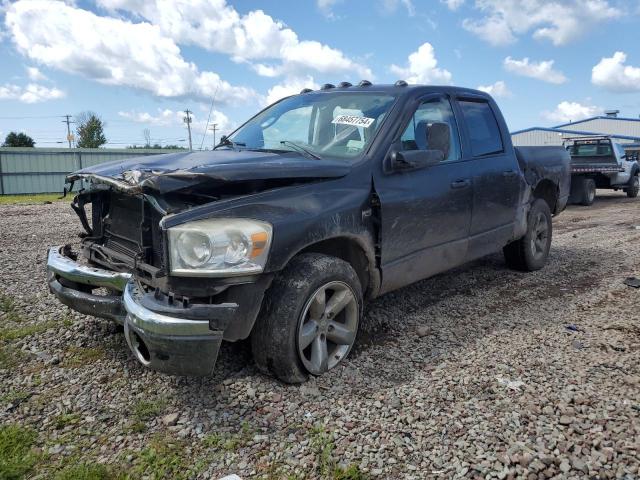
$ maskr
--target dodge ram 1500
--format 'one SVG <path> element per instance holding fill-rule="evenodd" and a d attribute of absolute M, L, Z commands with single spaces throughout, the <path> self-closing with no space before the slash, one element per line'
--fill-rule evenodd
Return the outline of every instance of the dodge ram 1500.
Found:
<path fill-rule="evenodd" d="M 130 349 L 141 364 L 167 373 L 201 375 L 213 371 L 221 342 L 250 338 L 257 368 L 286 382 L 302 382 L 310 375 L 320 375 L 340 364 L 354 345 L 366 300 L 502 249 L 508 266 L 528 272 L 545 266 L 552 240 L 552 216 L 564 210 L 570 190 L 569 155 L 563 147 L 514 148 L 501 112 L 491 97 L 483 92 L 455 87 L 410 86 L 401 80 L 393 85 L 374 85 L 364 80 L 355 86 L 345 82 L 290 96 L 262 110 L 209 151 L 176 153 L 101 164 L 68 175 L 67 182 L 83 185 L 71 203 L 85 229 L 79 254 L 67 246 L 52 247 L 48 254 L 48 286 L 61 302 L 80 312 L 121 322 Z"/>

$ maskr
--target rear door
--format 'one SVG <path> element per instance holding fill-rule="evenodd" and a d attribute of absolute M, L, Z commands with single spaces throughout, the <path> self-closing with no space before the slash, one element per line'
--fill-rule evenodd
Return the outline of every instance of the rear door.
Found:
<path fill-rule="evenodd" d="M 382 171 L 374 177 L 375 188 L 380 200 L 381 216 L 381 243 L 382 291 L 389 291 L 445 270 L 464 261 L 466 254 L 472 202 L 472 185 L 468 162 L 463 162 L 458 127 L 449 98 L 438 94 L 428 96 L 416 101 L 411 118 L 399 127 L 393 148 L 400 150 L 428 149 L 426 134 L 432 123 L 439 122 L 448 123 L 451 133 L 451 145 L 447 157 L 437 165 L 413 171 Z"/>
<path fill-rule="evenodd" d="M 509 138 L 504 138 L 501 132 L 506 131 L 503 119 L 496 107 L 491 104 L 485 96 L 463 96 L 456 99 L 467 144 L 465 151 L 470 164 L 473 187 L 473 206 L 470 231 L 468 259 L 476 258 L 495 251 L 503 246 L 511 239 L 518 210 L 521 184 L 521 173 Z"/>

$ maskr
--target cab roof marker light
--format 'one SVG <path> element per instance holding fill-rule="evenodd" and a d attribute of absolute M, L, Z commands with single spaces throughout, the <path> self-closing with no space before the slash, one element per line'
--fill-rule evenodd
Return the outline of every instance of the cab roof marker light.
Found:
<path fill-rule="evenodd" d="M 371 86 L 373 84 L 368 80 L 361 80 L 358 84 L 358 86 L 363 87 Z"/>
<path fill-rule="evenodd" d="M 343 81 L 338 84 L 339 89 L 340 88 L 347 88 L 352 86 L 353 85 L 349 82 L 347 81 Z"/>
<path fill-rule="evenodd" d="M 404 80 L 399 80 L 395 82 L 395 86 L 400 87 L 404 87 L 408 86 L 408 83 Z"/>
<path fill-rule="evenodd" d="M 309 88 L 305 88 L 300 91 L 300 94 L 305 94 L 313 91 L 313 90 Z"/>
<path fill-rule="evenodd" d="M 329 83 L 325 83 L 327 84 L 322 85 L 321 90 L 326 90 L 335 88 L 335 85 Z"/>

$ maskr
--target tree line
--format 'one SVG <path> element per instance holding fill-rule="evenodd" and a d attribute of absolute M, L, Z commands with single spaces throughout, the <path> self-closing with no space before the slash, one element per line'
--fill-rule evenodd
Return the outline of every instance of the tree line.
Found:
<path fill-rule="evenodd" d="M 97 113 L 86 111 L 75 116 L 76 129 L 75 134 L 77 148 L 99 148 L 108 142 L 104 132 L 106 124 Z M 12 131 L 6 137 L 2 145 L 4 147 L 21 147 L 34 148 L 36 143 L 33 138 L 25 133 Z M 143 133 L 145 138 L 145 145 L 141 146 L 133 145 L 126 148 L 135 149 L 142 148 L 157 149 L 181 149 L 185 148 L 177 145 L 170 145 L 162 146 L 158 144 L 150 145 L 150 132 L 146 128 Z"/>

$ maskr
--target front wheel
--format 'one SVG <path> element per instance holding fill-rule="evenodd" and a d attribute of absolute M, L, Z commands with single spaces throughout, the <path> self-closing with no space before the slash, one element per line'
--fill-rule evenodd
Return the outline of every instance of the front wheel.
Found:
<path fill-rule="evenodd" d="M 538 199 L 532 203 L 528 216 L 527 232 L 525 236 L 511 243 L 504 247 L 503 252 L 508 266 L 515 269 L 523 271 L 534 271 L 540 269 L 546 264 L 549 254 L 552 237 L 552 219 L 550 210 L 548 205 L 544 200 Z"/>
<path fill-rule="evenodd" d="M 637 197 L 640 190 L 640 177 L 637 175 L 633 175 L 629 181 L 629 185 L 626 189 L 626 191 L 627 197 L 631 198 L 635 198 Z"/>
<path fill-rule="evenodd" d="M 321 375 L 340 364 L 349 353 L 355 342 L 363 304 L 361 286 L 357 274 L 349 263 L 335 257 L 312 253 L 297 255 L 275 280 L 268 293 L 264 309 L 251 334 L 253 356 L 258 369 L 287 383 L 300 383 L 306 381 L 308 374 Z"/>

